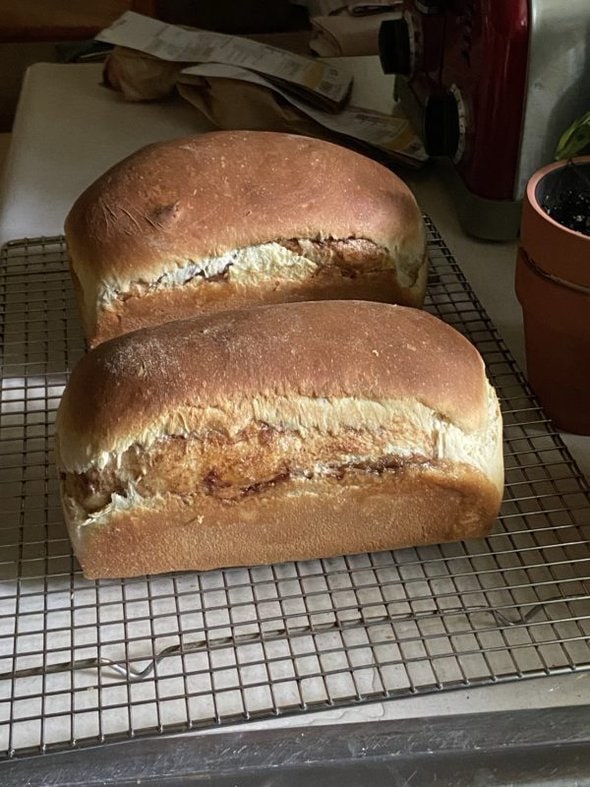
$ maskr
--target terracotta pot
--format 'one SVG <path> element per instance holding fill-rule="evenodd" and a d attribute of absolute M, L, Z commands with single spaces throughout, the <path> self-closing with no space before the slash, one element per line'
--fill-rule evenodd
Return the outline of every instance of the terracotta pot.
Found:
<path fill-rule="evenodd" d="M 521 240 L 516 267 L 516 293 L 523 310 L 528 380 L 549 416 L 559 429 L 579 434 L 590 434 L 590 237 L 564 227 L 552 219 L 540 206 L 548 190 L 557 184 L 557 178 L 568 179 L 562 175 L 565 162 L 558 162 L 538 171 L 529 181 L 523 206 Z M 576 165 L 582 166 L 585 175 L 590 179 L 590 157 L 576 158 Z"/>

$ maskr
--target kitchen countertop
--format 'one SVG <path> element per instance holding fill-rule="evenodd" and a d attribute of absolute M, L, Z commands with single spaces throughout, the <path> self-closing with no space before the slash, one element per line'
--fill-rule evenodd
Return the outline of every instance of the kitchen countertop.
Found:
<path fill-rule="evenodd" d="M 36 64 L 27 72 L 13 130 L 11 145 L 6 158 L 4 177 L 0 187 L 0 244 L 23 237 L 56 235 L 63 233 L 63 221 L 71 204 L 84 187 L 110 166 L 139 147 L 153 141 L 212 129 L 209 123 L 182 99 L 151 103 L 130 103 L 101 85 L 101 66 L 97 64 L 74 65 Z M 399 173 L 413 189 L 424 210 L 429 213 L 520 367 L 525 369 L 522 318 L 513 283 L 516 242 L 488 242 L 468 237 L 459 225 L 446 183 L 446 172 L 442 165 L 417 172 L 402 169 Z M 355 81 L 353 101 L 371 108 L 383 110 L 392 104 L 393 79 L 383 75 L 376 57 L 333 59 L 353 70 Z M 585 476 L 590 479 L 590 438 L 563 434 L 563 438 Z"/>
<path fill-rule="evenodd" d="M 142 145 L 152 141 L 207 130 L 210 126 L 181 100 L 155 104 L 130 104 L 100 85 L 100 65 L 71 65 L 37 64 L 27 73 L 15 122 L 0 195 L 0 244 L 17 238 L 58 235 L 63 232 L 63 220 L 73 200 L 84 187 L 109 166 Z M 424 210 L 429 213 L 520 367 L 524 367 L 521 311 L 514 295 L 513 279 L 516 243 L 483 242 L 466 236 L 459 225 L 447 191 L 444 170 L 434 167 L 421 172 L 400 172 L 413 189 Z M 590 695 L 590 674 L 584 673 L 553 678 L 535 679 L 517 684 L 507 684 L 369 704 L 350 709 L 315 713 L 272 722 L 251 722 L 248 729 L 274 724 L 308 724 L 413 717 L 466 712 L 585 703 Z M 355 68 L 356 100 L 380 109 L 391 100 L 392 80 L 381 73 L 376 58 L 357 58 L 347 61 Z M 590 438 L 562 435 L 585 476 L 590 479 Z"/>

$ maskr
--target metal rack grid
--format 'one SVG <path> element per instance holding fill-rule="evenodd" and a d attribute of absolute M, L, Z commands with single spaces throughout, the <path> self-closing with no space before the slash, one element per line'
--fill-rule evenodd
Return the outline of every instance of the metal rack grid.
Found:
<path fill-rule="evenodd" d="M 60 508 L 52 456 L 53 418 L 69 369 L 84 350 L 67 269 L 62 238 L 28 240 L 4 246 L 0 263 L 1 404 L 0 415 L 0 753 L 10 756 L 127 738 L 133 735 L 180 731 L 400 696 L 590 669 L 590 499 L 587 486 L 561 440 L 544 415 L 436 229 L 428 222 L 432 267 L 427 308 L 466 334 L 482 353 L 501 400 L 505 422 L 506 494 L 500 519 L 489 539 L 306 562 L 115 581 L 85 581 L 72 555 Z"/>

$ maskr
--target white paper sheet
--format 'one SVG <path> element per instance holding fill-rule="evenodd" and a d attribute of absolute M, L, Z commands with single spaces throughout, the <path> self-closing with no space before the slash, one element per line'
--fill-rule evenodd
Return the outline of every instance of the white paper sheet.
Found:
<path fill-rule="evenodd" d="M 249 69 L 266 76 L 292 84 L 300 89 L 338 105 L 345 101 L 350 92 L 352 79 L 349 74 L 323 62 L 241 37 L 197 30 L 189 30 L 152 19 L 133 12 L 128 12 L 97 36 L 97 40 L 115 45 L 131 48 L 164 60 L 177 62 L 218 63 Z"/>

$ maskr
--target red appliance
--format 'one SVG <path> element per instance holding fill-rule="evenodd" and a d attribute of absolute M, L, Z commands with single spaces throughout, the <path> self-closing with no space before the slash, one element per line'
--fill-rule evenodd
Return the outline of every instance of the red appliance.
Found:
<path fill-rule="evenodd" d="M 384 72 L 396 74 L 396 93 L 419 132 L 430 155 L 450 158 L 459 214 L 466 231 L 483 238 L 504 239 L 517 237 L 522 199 L 526 182 L 534 170 L 552 160 L 556 143 L 567 126 L 588 109 L 590 11 L 587 0 L 467 0 L 404 0 L 402 18 L 384 23 L 380 35 L 380 53 Z"/>

